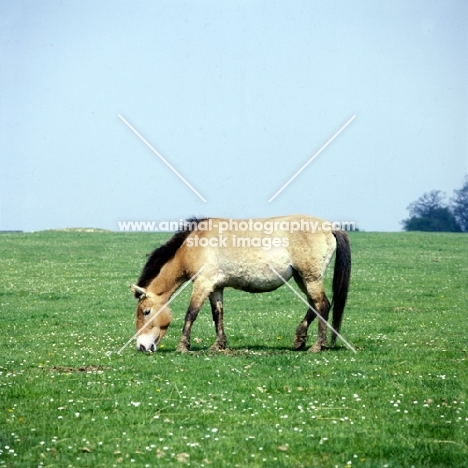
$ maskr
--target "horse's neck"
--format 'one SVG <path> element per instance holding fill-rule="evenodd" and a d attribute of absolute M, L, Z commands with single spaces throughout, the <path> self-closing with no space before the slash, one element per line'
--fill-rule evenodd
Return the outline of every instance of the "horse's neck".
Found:
<path fill-rule="evenodd" d="M 169 300 L 172 295 L 182 284 L 186 280 L 185 276 L 181 270 L 179 262 L 175 258 L 172 259 L 162 267 L 160 272 L 152 281 L 148 287 L 149 291 L 159 296 L 165 300 Z"/>

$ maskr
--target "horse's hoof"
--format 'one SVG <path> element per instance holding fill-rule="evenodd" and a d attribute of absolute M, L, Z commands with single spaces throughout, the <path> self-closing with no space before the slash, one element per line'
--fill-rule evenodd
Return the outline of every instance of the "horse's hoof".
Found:
<path fill-rule="evenodd" d="M 293 349 L 296 351 L 302 350 L 305 346 L 306 345 L 305 341 L 302 340 L 298 341 L 300 340 L 296 341 L 295 341 L 293 345 Z"/>
<path fill-rule="evenodd" d="M 179 344 L 176 349 L 177 352 L 183 353 L 187 353 L 189 351 L 189 347 L 188 346 Z"/>
<path fill-rule="evenodd" d="M 226 344 L 219 343 L 215 342 L 209 349 L 209 351 L 214 352 L 224 351 L 226 348 Z"/>
<path fill-rule="evenodd" d="M 310 348 L 309 348 L 308 352 L 315 353 L 320 353 L 322 349 L 322 346 L 320 344 L 316 343 Z"/>

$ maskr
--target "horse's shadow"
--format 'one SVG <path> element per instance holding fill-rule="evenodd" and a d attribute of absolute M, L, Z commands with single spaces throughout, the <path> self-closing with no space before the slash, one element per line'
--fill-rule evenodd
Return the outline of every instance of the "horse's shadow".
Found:
<path fill-rule="evenodd" d="M 245 356 L 257 353 L 264 355 L 270 355 L 294 353 L 303 354 L 313 354 L 320 355 L 321 353 L 308 353 L 309 345 L 300 350 L 296 350 L 291 347 L 286 345 L 282 346 L 255 345 L 245 346 L 240 345 L 230 346 L 223 350 L 217 351 L 211 350 L 209 346 L 193 345 L 185 354 L 192 355 L 227 356 Z M 335 353 L 347 352 L 349 350 L 344 346 L 327 346 L 322 349 L 322 353 L 334 352 Z M 156 353 L 164 355 L 178 353 L 175 347 L 165 347 L 157 349 Z"/>

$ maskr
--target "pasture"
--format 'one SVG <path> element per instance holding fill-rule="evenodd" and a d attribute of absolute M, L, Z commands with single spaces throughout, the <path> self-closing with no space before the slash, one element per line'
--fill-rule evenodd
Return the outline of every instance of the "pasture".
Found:
<path fill-rule="evenodd" d="M 207 351 L 215 337 L 209 304 L 205 304 L 192 330 L 192 351 L 186 354 L 175 353 L 192 288 L 188 288 L 172 302 L 174 321 L 156 354 L 139 353 L 133 343 L 117 354 L 135 332 L 134 317 L 135 301 L 128 287 L 137 279 L 149 253 L 169 235 L 50 231 L 33 234 L 0 234 L 0 467 L 212 466 L 217 467 L 468 467 L 468 341 L 468 236 L 459 234 L 395 233 L 351 233 L 353 264 L 350 292 L 341 332 L 357 350 L 356 355 L 342 344 L 318 354 L 291 351 L 294 332 L 306 309 L 286 286 L 266 294 L 253 295 L 228 289 L 225 293 L 225 324 L 229 350 L 217 354 Z M 317 324 L 314 320 L 309 331 L 309 344 L 315 336 Z"/>

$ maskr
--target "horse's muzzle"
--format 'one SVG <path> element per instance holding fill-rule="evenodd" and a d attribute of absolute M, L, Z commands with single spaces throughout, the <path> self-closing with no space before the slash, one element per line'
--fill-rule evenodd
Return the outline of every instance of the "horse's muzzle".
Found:
<path fill-rule="evenodd" d="M 140 344 L 139 349 L 140 351 L 144 352 L 148 351 L 150 352 L 154 352 L 156 349 L 156 347 L 154 343 L 152 343 L 148 348 L 148 349 L 142 344 Z"/>

